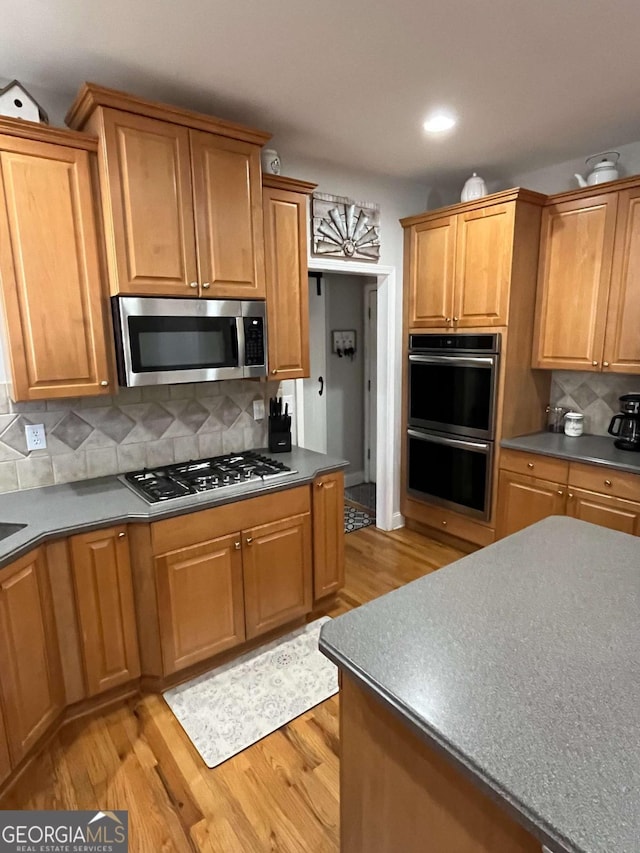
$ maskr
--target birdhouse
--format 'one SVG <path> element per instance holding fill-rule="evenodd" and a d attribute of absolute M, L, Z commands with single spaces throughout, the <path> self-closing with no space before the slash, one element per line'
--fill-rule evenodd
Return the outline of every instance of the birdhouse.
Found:
<path fill-rule="evenodd" d="M 17 80 L 16 79 L 0 90 L 0 115 L 48 124 L 48 118 L 46 113 L 34 98 L 29 93 Z"/>

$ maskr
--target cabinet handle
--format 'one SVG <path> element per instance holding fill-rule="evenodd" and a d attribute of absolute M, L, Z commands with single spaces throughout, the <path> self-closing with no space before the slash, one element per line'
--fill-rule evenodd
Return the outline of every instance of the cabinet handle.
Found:
<path fill-rule="evenodd" d="M 107 387 L 109 384 L 110 383 L 106 380 L 103 380 L 99 382 L 102 387 Z"/>
<path fill-rule="evenodd" d="M 193 289 L 196 289 L 198 286 L 198 282 L 196 281 L 194 281 L 189 283 L 189 287 Z"/>
<path fill-rule="evenodd" d="M 559 496 L 563 496 L 564 492 L 562 490 L 558 490 L 557 493 Z"/>
<path fill-rule="evenodd" d="M 241 542 L 240 541 L 236 541 L 234 544 L 235 551 L 236 550 L 240 550 L 241 546 Z"/>
<path fill-rule="evenodd" d="M 604 360 L 602 366 L 606 368 L 607 367 L 609 367 L 609 362 Z"/>
<path fill-rule="evenodd" d="M 592 361 L 592 366 L 598 366 L 599 362 L 597 361 Z"/>
<path fill-rule="evenodd" d="M 605 479 L 604 484 L 605 486 L 610 487 L 611 487 L 612 483 L 609 479 Z"/>
<path fill-rule="evenodd" d="M 118 535 L 119 538 L 124 538 L 126 536 L 126 532 L 119 532 Z"/>
<path fill-rule="evenodd" d="M 533 469 L 534 467 L 534 463 L 528 461 L 527 466 L 529 469 Z"/>
<path fill-rule="evenodd" d="M 253 541 L 253 538 L 251 537 L 247 537 L 246 539 L 246 543 L 247 545 L 251 545 Z"/>

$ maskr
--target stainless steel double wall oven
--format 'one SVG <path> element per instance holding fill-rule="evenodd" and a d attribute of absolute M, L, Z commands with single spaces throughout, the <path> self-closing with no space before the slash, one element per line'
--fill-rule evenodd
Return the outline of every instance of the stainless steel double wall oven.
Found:
<path fill-rule="evenodd" d="M 409 338 L 407 452 L 407 490 L 412 497 L 445 506 L 454 510 L 485 520 L 490 516 L 496 409 L 500 354 L 500 334 L 412 334 Z"/>

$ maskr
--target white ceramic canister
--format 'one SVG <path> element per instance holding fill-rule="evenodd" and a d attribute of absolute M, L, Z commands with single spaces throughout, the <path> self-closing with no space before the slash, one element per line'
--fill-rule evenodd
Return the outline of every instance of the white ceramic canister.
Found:
<path fill-rule="evenodd" d="M 575 437 L 582 436 L 584 429 L 584 416 L 582 413 L 574 412 L 570 412 L 566 414 L 564 422 L 564 431 L 567 436 Z"/>
<path fill-rule="evenodd" d="M 272 149 L 262 149 L 261 156 L 262 169 L 263 173 L 278 175 L 281 173 L 281 162 L 276 150 Z"/>

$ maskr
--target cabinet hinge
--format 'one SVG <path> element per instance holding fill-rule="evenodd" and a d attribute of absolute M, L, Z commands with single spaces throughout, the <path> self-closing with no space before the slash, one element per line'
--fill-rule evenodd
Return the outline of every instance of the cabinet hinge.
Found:
<path fill-rule="evenodd" d="M 371 382 L 372 381 L 368 380 L 367 385 L 367 390 L 370 391 L 371 389 Z"/>
<path fill-rule="evenodd" d="M 369 306 L 368 311 L 368 319 L 371 319 L 371 309 Z"/>
<path fill-rule="evenodd" d="M 367 460 L 370 460 L 371 456 L 371 453 L 369 448 L 367 451 Z"/>

